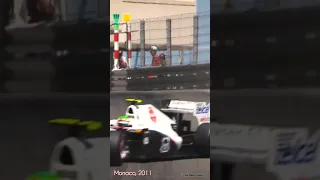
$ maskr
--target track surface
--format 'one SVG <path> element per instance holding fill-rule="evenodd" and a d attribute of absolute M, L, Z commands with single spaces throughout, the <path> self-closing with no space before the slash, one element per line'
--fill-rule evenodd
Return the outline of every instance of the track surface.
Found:
<path fill-rule="evenodd" d="M 127 180 L 131 179 L 142 180 L 147 180 L 151 179 L 160 180 L 172 180 L 187 179 L 180 174 L 185 173 L 196 173 L 201 174 L 204 176 L 196 178 L 194 177 L 191 179 L 209 179 L 210 173 L 210 159 L 185 159 L 183 160 L 176 160 L 161 162 L 139 163 L 127 163 L 120 167 L 111 167 L 111 180 Z M 125 98 L 130 97 L 139 98 L 145 101 L 143 103 L 151 103 L 155 105 L 160 102 L 159 100 L 163 99 L 167 99 L 174 98 L 182 100 L 199 101 L 204 101 L 209 102 L 210 98 L 209 90 L 204 90 L 200 92 L 193 91 L 195 92 L 180 91 L 180 92 L 171 91 L 173 92 L 162 92 L 158 93 L 152 92 L 140 94 L 141 93 L 133 94 L 123 93 L 111 94 L 111 105 L 110 109 L 111 113 L 111 118 L 115 118 L 118 116 L 123 114 L 127 105 L 124 101 Z M 147 170 L 152 172 L 152 175 L 148 176 L 139 176 L 135 177 L 125 176 L 113 176 L 114 169 L 116 171 L 118 170 L 122 172 L 136 172 L 140 170 Z"/>

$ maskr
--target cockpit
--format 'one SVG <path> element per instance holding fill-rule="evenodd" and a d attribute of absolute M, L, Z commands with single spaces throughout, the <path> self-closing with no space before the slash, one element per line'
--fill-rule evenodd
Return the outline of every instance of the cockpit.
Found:
<path fill-rule="evenodd" d="M 129 107 L 128 105 L 126 112 L 126 117 L 127 115 L 129 119 L 130 118 L 134 119 L 138 118 L 137 115 L 138 114 L 137 111 L 137 107 L 134 105 L 130 105 Z"/>

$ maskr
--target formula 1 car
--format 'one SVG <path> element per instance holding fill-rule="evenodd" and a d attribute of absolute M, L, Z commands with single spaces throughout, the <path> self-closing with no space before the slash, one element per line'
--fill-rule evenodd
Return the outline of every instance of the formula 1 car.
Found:
<path fill-rule="evenodd" d="M 149 159 L 159 159 L 172 157 L 180 152 L 182 148 L 187 146 L 200 157 L 210 157 L 210 103 L 202 102 L 197 102 L 174 100 L 162 100 L 160 109 L 151 104 L 141 104 L 143 100 L 131 99 L 126 99 L 127 102 L 132 103 L 127 108 L 124 116 L 121 116 L 117 119 L 110 120 L 110 162 L 111 166 L 121 166 L 123 162 L 130 158 Z M 192 132 L 190 126 L 190 122 L 183 119 L 183 114 L 191 114 L 196 119 L 198 127 L 195 132 Z"/>

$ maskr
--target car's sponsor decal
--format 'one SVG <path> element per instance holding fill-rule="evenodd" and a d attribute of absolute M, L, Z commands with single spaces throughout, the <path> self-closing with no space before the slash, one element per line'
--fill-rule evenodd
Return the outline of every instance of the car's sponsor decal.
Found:
<path fill-rule="evenodd" d="M 149 107 L 148 109 L 151 121 L 152 120 L 155 124 L 157 120 L 157 118 L 152 107 Z"/>

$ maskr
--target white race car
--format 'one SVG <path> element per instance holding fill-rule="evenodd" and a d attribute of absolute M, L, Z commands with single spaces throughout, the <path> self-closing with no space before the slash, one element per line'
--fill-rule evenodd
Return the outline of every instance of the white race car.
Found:
<path fill-rule="evenodd" d="M 210 103 L 202 102 L 197 102 L 174 100 L 163 100 L 160 109 L 151 104 L 141 104 L 142 100 L 132 99 L 128 99 L 126 101 L 132 103 L 127 108 L 124 116 L 121 116 L 117 119 L 110 120 L 110 139 L 111 143 L 110 148 L 110 152 L 111 166 L 121 166 L 124 161 L 131 158 L 153 159 L 173 157 L 177 154 L 182 153 L 182 149 L 187 147 L 199 156 L 204 157 L 209 157 L 210 153 Z M 191 122 L 183 119 L 183 114 L 189 114 L 194 116 L 197 124 L 197 128 L 195 132 L 190 131 Z"/>

